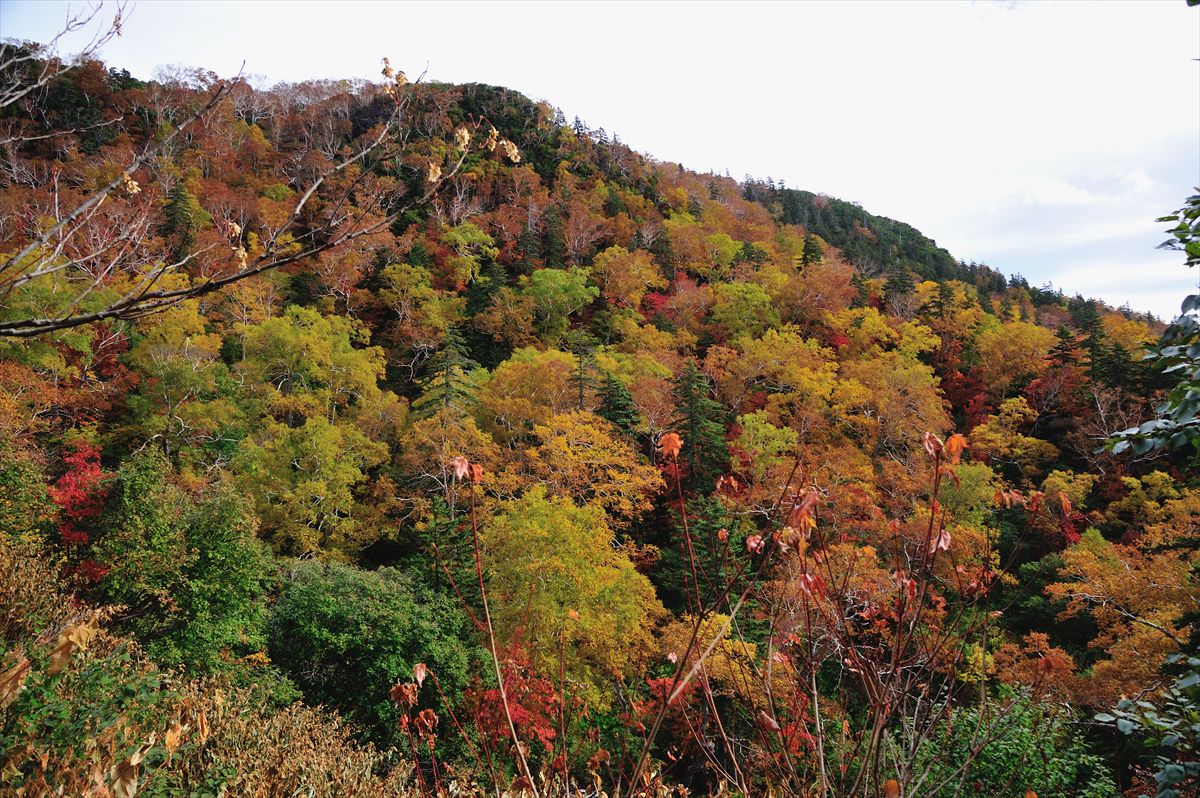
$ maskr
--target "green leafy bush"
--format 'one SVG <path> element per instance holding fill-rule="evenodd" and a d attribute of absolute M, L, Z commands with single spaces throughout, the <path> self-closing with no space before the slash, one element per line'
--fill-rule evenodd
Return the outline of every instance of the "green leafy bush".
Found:
<path fill-rule="evenodd" d="M 1093 754 L 1074 719 L 1060 707 L 1041 704 L 1020 696 L 1005 711 L 998 711 L 993 702 L 983 716 L 977 708 L 956 710 L 951 723 L 943 724 L 941 732 L 920 743 L 913 759 L 912 773 L 927 773 L 923 785 L 913 793 L 928 798 L 944 798 L 964 794 L 959 785 L 966 785 L 971 795 L 1019 795 L 1031 789 L 1041 796 L 1060 796 L 1064 798 L 1111 798 L 1118 793 L 1111 769 L 1100 755 Z M 912 741 L 901 739 L 897 743 L 907 749 Z M 908 788 L 915 789 L 917 783 L 913 780 Z M 899 755 L 907 759 L 906 749 Z"/>
<path fill-rule="evenodd" d="M 413 666 L 420 661 L 430 667 L 452 703 L 457 701 L 473 673 L 472 661 L 482 652 L 467 642 L 468 620 L 453 598 L 433 592 L 391 567 L 369 572 L 342 564 L 307 561 L 295 563 L 288 571 L 281 593 L 271 612 L 268 628 L 271 660 L 298 684 L 309 703 L 331 706 L 362 725 L 373 740 L 388 741 L 396 732 L 399 715 L 387 694 L 398 680 L 411 679 Z M 427 685 L 424 695 L 426 705 L 438 708 L 436 696 Z"/>
<path fill-rule="evenodd" d="M 125 606 L 118 619 L 144 644 L 152 658 L 164 666 L 207 670 L 227 664 L 235 655 L 260 651 L 264 648 L 265 596 L 271 574 L 269 550 L 254 537 L 254 519 L 244 502 L 227 485 L 217 485 L 198 501 L 170 481 L 172 468 L 162 453 L 148 449 L 125 463 L 117 473 L 94 551 L 96 558 L 110 569 L 98 588 L 104 600 Z"/>

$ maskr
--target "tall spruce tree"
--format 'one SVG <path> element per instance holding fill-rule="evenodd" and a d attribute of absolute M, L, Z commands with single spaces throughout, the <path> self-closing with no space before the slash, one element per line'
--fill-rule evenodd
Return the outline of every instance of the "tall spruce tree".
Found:
<path fill-rule="evenodd" d="M 606 372 L 600 390 L 600 403 L 597 410 L 597 414 L 611 423 L 626 436 L 634 437 L 641 425 L 642 419 L 627 388 L 610 373 Z"/>
<path fill-rule="evenodd" d="M 594 336 L 583 330 L 574 330 L 568 336 L 568 349 L 576 358 L 576 366 L 570 379 L 571 384 L 577 395 L 577 409 L 581 411 L 587 409 L 588 398 L 592 391 L 596 389 L 598 382 L 595 376 L 596 367 L 595 350 L 598 342 Z"/>
<path fill-rule="evenodd" d="M 930 297 L 921 308 L 921 313 L 928 319 L 945 319 L 949 309 L 953 304 L 953 290 L 948 283 L 939 283 L 937 292 Z"/>
<path fill-rule="evenodd" d="M 517 238 L 516 243 L 518 255 L 518 267 L 522 274 L 530 274 L 537 268 L 542 259 L 543 249 L 541 236 L 531 220 L 526 224 Z"/>
<path fill-rule="evenodd" d="M 898 297 L 912 293 L 915 288 L 913 277 L 907 268 L 899 267 L 890 273 L 884 285 L 883 293 L 885 301 L 889 302 Z"/>
<path fill-rule="evenodd" d="M 544 265 L 548 267 L 561 267 L 567 262 L 567 251 L 564 233 L 564 221 L 561 213 L 556 207 L 552 206 L 544 214 L 542 220 L 542 244 L 541 251 Z"/>
<path fill-rule="evenodd" d="M 190 254 L 196 244 L 196 233 L 211 222 L 211 217 L 202 207 L 197 197 L 191 192 L 183 179 L 179 179 L 170 190 L 163 213 L 165 221 L 160 227 L 160 231 L 169 241 L 172 259 L 178 261 Z"/>
<path fill-rule="evenodd" d="M 986 287 L 977 289 L 979 304 L 982 311 L 990 315 L 995 315 L 990 293 Z"/>
<path fill-rule="evenodd" d="M 454 409 L 465 415 L 469 412 L 470 406 L 476 399 L 467 374 L 480 365 L 470 358 L 466 342 L 456 326 L 447 329 L 443 346 L 428 362 L 425 373 L 417 383 L 420 392 L 411 405 L 411 413 L 418 418 L 426 418 L 443 409 Z"/>
<path fill-rule="evenodd" d="M 726 414 L 720 403 L 711 398 L 711 387 L 707 376 L 698 369 L 694 361 L 689 361 L 674 382 L 674 391 L 677 402 L 677 413 L 673 421 L 673 428 L 685 439 L 680 459 L 686 470 L 685 487 L 690 493 L 707 494 L 713 490 L 716 478 L 728 470 L 728 452 L 724 436 Z"/>
<path fill-rule="evenodd" d="M 1051 358 L 1053 363 L 1058 366 L 1065 366 L 1076 362 L 1078 355 L 1077 349 L 1078 343 L 1075 333 L 1065 325 L 1060 325 L 1056 331 L 1057 341 L 1051 351 Z"/>
<path fill-rule="evenodd" d="M 803 247 L 800 262 L 803 267 L 814 263 L 818 263 L 822 261 L 824 256 L 824 252 L 823 248 L 815 235 L 808 233 L 804 236 L 803 243 Z"/>
<path fill-rule="evenodd" d="M 937 298 L 938 306 L 937 318 L 945 319 L 953 308 L 955 304 L 953 286 L 948 282 L 941 282 L 938 286 Z"/>
<path fill-rule="evenodd" d="M 1101 381 L 1105 381 L 1106 360 L 1109 355 L 1107 338 L 1100 313 L 1093 300 L 1088 300 L 1076 310 L 1072 310 L 1072 317 L 1076 326 L 1084 335 L 1082 345 L 1087 357 L 1087 367 L 1090 379 Z"/>
<path fill-rule="evenodd" d="M 851 284 L 855 291 L 855 294 L 851 301 L 851 307 L 854 308 L 866 307 L 869 303 L 869 295 L 867 289 L 866 284 L 863 280 L 859 271 L 854 269 L 851 279 Z"/>

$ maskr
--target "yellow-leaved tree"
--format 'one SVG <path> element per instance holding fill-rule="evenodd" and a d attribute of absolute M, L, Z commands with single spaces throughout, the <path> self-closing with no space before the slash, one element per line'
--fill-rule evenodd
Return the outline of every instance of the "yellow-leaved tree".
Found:
<path fill-rule="evenodd" d="M 556 415 L 533 428 L 537 444 L 526 451 L 524 466 L 529 478 L 546 487 L 551 495 L 570 498 L 580 503 L 592 503 L 602 508 L 613 525 L 621 528 L 651 508 L 651 497 L 666 486 L 658 469 L 641 461 L 637 453 L 610 423 L 589 411 L 575 411 Z"/>
<path fill-rule="evenodd" d="M 1195 608 L 1200 592 L 1189 576 L 1198 561 L 1194 550 L 1169 545 L 1197 521 L 1197 502 L 1176 502 L 1177 524 L 1159 524 L 1152 535 L 1131 546 L 1106 541 L 1094 528 L 1086 531 L 1079 542 L 1063 553 L 1062 580 L 1046 587 L 1048 595 L 1068 601 L 1064 617 L 1088 612 L 1095 621 L 1100 634 L 1089 644 L 1109 656 L 1096 664 L 1089 678 L 1082 681 L 1082 700 L 1094 706 L 1109 706 L 1123 696 L 1132 696 L 1159 683 L 1163 660 L 1184 645 L 1188 636 L 1183 616 Z"/>
<path fill-rule="evenodd" d="M 484 565 L 493 620 L 502 643 L 525 646 L 535 667 L 549 673 L 557 672 L 561 652 L 569 685 L 594 706 L 607 707 L 612 699 L 603 686 L 613 676 L 632 676 L 653 646 L 652 628 L 667 614 L 648 579 L 637 571 L 627 556 L 612 546 L 613 536 L 602 509 L 594 504 L 579 506 L 568 499 L 548 497 L 545 488 L 538 485 L 519 498 L 503 502 L 481 531 Z"/>

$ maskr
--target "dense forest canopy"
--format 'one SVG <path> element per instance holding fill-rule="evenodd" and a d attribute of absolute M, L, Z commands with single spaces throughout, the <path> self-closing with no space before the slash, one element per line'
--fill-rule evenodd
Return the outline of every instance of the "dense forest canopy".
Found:
<path fill-rule="evenodd" d="M 696 173 L 633 151 L 615 136 L 502 87 L 412 82 L 385 60 L 381 82 L 316 81 L 264 89 L 196 69 L 145 82 L 91 57 L 67 70 L 30 45 L 3 44 L 3 81 L 32 90 L 0 95 L 0 784 L 23 795 L 371 795 L 505 792 L 874 796 L 1185 794 L 1196 785 L 1200 487 L 1196 476 L 1193 301 L 1175 325 L 956 259 L 914 228 L 840 200 L 762 180 Z M 1178 243 L 1194 261 L 1195 203 L 1175 217 Z M 1179 424 L 1164 443 L 1137 425 L 1164 414 Z"/>

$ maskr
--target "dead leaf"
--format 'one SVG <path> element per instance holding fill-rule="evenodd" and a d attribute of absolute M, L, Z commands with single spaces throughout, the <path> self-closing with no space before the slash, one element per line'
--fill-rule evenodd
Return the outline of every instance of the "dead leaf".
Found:
<path fill-rule="evenodd" d="M 672 459 L 677 458 L 681 450 L 683 443 L 683 439 L 677 433 L 669 432 L 661 436 L 658 443 L 658 451 L 664 457 Z"/>
<path fill-rule="evenodd" d="M 10 705 L 24 688 L 26 679 L 30 670 L 30 662 L 22 656 L 18 660 L 16 664 L 0 675 L 0 710 Z"/>

